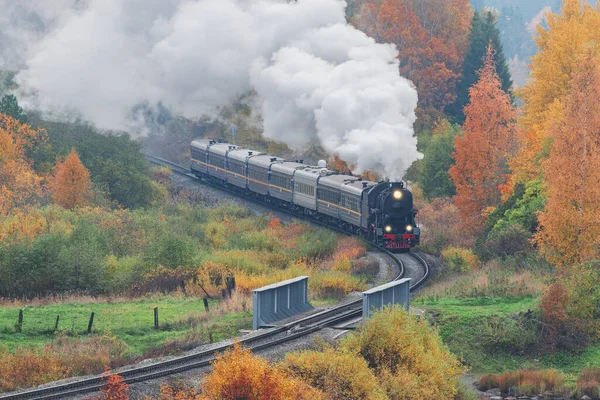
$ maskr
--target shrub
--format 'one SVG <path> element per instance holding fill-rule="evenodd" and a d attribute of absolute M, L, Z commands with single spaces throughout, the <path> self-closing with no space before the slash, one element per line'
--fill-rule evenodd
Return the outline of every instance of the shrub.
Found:
<path fill-rule="evenodd" d="M 430 203 L 426 203 L 419 207 L 419 223 L 422 229 L 421 247 L 430 253 L 439 255 L 443 249 L 450 246 L 457 247 L 468 247 L 473 244 L 474 238 L 466 232 L 458 227 L 461 220 L 458 210 L 450 199 L 435 199 Z"/>
<path fill-rule="evenodd" d="M 475 269 L 479 264 L 478 258 L 474 255 L 472 251 L 464 248 L 449 247 L 442 251 L 442 259 L 444 263 L 449 269 L 450 271 L 457 272 L 469 272 Z"/>
<path fill-rule="evenodd" d="M 569 296 L 562 283 L 555 283 L 549 286 L 541 300 L 539 305 L 541 312 L 541 319 L 545 323 L 544 340 L 544 344 L 548 350 L 555 350 L 560 349 L 573 350 L 586 344 L 588 339 L 584 328 L 579 320 L 571 318 L 568 313 L 569 301 Z"/>
<path fill-rule="evenodd" d="M 492 317 L 483 318 L 478 326 L 479 330 L 479 336 L 481 345 L 487 349 L 489 353 L 500 352 L 514 354 L 522 354 L 531 352 L 535 350 L 538 343 L 537 332 L 537 325 L 529 318 L 525 316 L 509 317 L 492 316 Z"/>
<path fill-rule="evenodd" d="M 319 272 L 311 276 L 310 289 L 312 295 L 323 299 L 327 298 L 334 299 L 339 299 L 354 291 L 363 291 L 366 287 L 365 282 L 359 278 L 348 275 L 338 271 L 326 271 L 322 272 Z"/>
<path fill-rule="evenodd" d="M 279 367 L 269 365 L 267 361 L 258 357 L 254 357 L 249 350 L 242 349 L 240 345 L 235 345 L 233 349 L 225 351 L 224 355 L 219 355 L 213 365 L 213 370 L 202 383 L 202 399 L 236 400 L 241 399 L 251 400 L 274 399 L 297 399 L 316 400 L 325 398 L 319 391 L 294 378 L 287 377 Z"/>
<path fill-rule="evenodd" d="M 428 325 L 425 321 L 419 320 L 399 307 L 388 307 L 376 313 L 355 333 L 342 342 L 342 349 L 362 356 L 380 379 L 381 383 L 390 398 L 407 399 L 420 399 L 451 398 L 455 393 L 455 381 L 463 372 L 458 361 L 446 348 L 439 337 Z"/>
<path fill-rule="evenodd" d="M 376 277 L 379 272 L 380 265 L 377 259 L 373 257 L 366 257 L 352 262 L 352 273 L 356 275 L 366 275 L 370 277 Z"/>
<path fill-rule="evenodd" d="M 494 388 L 499 388 L 504 395 L 527 396 L 535 396 L 541 393 L 554 394 L 561 394 L 564 390 L 564 378 L 560 373 L 555 370 L 544 370 L 540 371 L 526 370 L 512 372 L 496 375 L 486 375 L 480 378 L 478 385 L 479 390 L 485 391 Z"/>
<path fill-rule="evenodd" d="M 101 390 L 103 394 L 103 400 L 129 400 L 128 391 L 129 393 L 129 385 L 125 383 L 120 375 L 116 374 L 111 374 L 108 366 L 105 371 L 105 384 Z"/>
<path fill-rule="evenodd" d="M 18 348 L 14 353 L 10 353 L 8 349 L 0 347 L 0 391 L 9 391 L 38 385 L 48 382 L 66 378 L 70 376 L 79 376 L 100 373 L 107 364 L 115 367 L 123 365 L 127 362 L 128 348 L 125 343 L 108 334 L 84 340 L 71 340 L 66 337 L 59 337 L 52 343 L 39 350 L 34 350 L 27 348 Z"/>
<path fill-rule="evenodd" d="M 289 371 L 291 375 L 320 390 L 330 399 L 367 400 L 384 399 L 385 395 L 380 391 L 376 377 L 368 367 L 366 361 L 357 355 L 341 351 L 336 351 L 331 348 L 326 348 L 323 352 L 313 351 L 306 351 L 288 354 L 282 365 Z"/>
<path fill-rule="evenodd" d="M 524 252 L 529 249 L 529 242 L 531 237 L 531 233 L 521 225 L 515 224 L 502 224 L 498 227 L 493 229 L 489 234 L 486 241 L 479 252 L 484 258 L 489 259 L 496 257 L 502 257 L 513 256 Z"/>
<path fill-rule="evenodd" d="M 587 368 L 582 371 L 578 377 L 576 385 L 578 394 L 578 396 L 582 396 L 586 395 L 590 397 L 595 400 L 600 398 L 600 368 Z"/>
<path fill-rule="evenodd" d="M 8 349 L 0 347 L 0 391 L 12 391 L 17 389 L 35 386 L 51 381 L 62 379 L 69 375 L 70 370 L 57 355 L 45 350 L 39 351 L 20 348 L 14 353 L 9 353 Z"/>

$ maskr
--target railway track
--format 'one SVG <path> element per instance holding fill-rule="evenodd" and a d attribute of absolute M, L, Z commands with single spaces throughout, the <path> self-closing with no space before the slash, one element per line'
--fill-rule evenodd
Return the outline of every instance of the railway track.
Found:
<path fill-rule="evenodd" d="M 336 326 L 341 323 L 359 318 L 362 314 L 362 300 L 356 300 L 279 326 L 242 337 L 237 341 L 254 352 L 289 342 L 311 334 L 328 327 Z M 148 381 L 208 366 L 215 360 L 215 353 L 222 352 L 232 346 L 228 343 L 201 352 L 119 372 L 125 382 L 129 384 Z M 106 377 L 94 377 L 68 383 L 45 387 L 14 393 L 0 395 L 0 400 L 11 400 L 34 399 L 39 400 L 60 399 L 98 391 L 105 385 Z M 406 274 L 405 262 L 407 257 L 411 257 L 422 266 L 423 275 L 410 286 L 411 292 L 422 286 L 429 276 L 429 267 L 426 261 L 420 256 L 414 253 L 394 254 L 383 248 L 378 248 L 383 252 L 398 266 L 400 272 L 394 280 L 401 279 Z M 148 160 L 154 164 L 170 167 L 176 173 L 197 179 L 189 169 L 168 161 L 155 157 L 147 156 Z M 201 183 L 226 190 L 208 182 Z M 279 210 L 297 217 L 299 216 L 286 210 Z M 331 227 L 312 220 L 309 222 Z M 262 205 L 258 200 L 248 199 Z M 343 233 L 348 234 L 348 232 L 337 230 Z"/>

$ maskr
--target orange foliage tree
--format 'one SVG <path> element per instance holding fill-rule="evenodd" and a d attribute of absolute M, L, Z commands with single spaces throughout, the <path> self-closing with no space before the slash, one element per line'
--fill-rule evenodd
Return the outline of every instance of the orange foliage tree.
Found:
<path fill-rule="evenodd" d="M 355 25 L 369 34 L 375 36 L 379 41 L 393 43 L 399 48 L 400 73 L 413 81 L 419 92 L 419 117 L 440 115 L 444 107 L 455 100 L 454 89 L 462 70 L 462 65 L 468 45 L 468 33 L 472 12 L 468 0 L 389 0 L 383 1 L 366 0 L 357 2 L 357 14 L 354 21 Z M 371 25 L 377 12 L 377 25 L 375 31 Z"/>
<path fill-rule="evenodd" d="M 464 135 L 456 137 L 454 157 L 456 162 L 449 171 L 456 188 L 455 203 L 461 215 L 462 224 L 475 232 L 483 228 L 486 217 L 501 200 L 501 187 L 506 184 L 509 170 L 507 162 L 515 147 L 516 114 L 509 97 L 502 89 L 500 80 L 496 72 L 493 57 L 493 48 L 489 46 L 483 67 L 479 72 L 479 81 L 470 90 L 470 104 L 465 107 L 466 120 L 463 129 Z"/>
<path fill-rule="evenodd" d="M 87 205 L 91 197 L 91 188 L 90 173 L 88 169 L 82 164 L 76 151 L 73 149 L 63 162 L 57 162 L 54 172 L 54 176 L 50 186 L 53 200 L 57 204 L 65 208 L 70 209 Z"/>
<path fill-rule="evenodd" d="M 0 215 L 6 215 L 15 209 L 36 202 L 41 195 L 41 179 L 34 171 L 26 153 L 32 146 L 45 138 L 43 130 L 33 129 L 28 125 L 19 123 L 16 119 L 0 113 Z"/>
<path fill-rule="evenodd" d="M 600 134 L 600 72 L 598 65 L 600 58 L 590 49 L 587 54 L 578 60 L 579 66 L 570 85 L 571 93 L 567 96 L 564 106 L 557 107 L 563 110 L 549 125 L 552 144 L 549 156 L 542 164 L 546 182 L 547 203 L 543 212 L 539 215 L 540 229 L 535 237 L 542 253 L 550 261 L 562 267 L 577 264 L 597 258 L 599 254 L 600 236 Z"/>
<path fill-rule="evenodd" d="M 279 367 L 269 365 L 266 360 L 253 356 L 250 351 L 237 344 L 232 350 L 228 350 L 222 355 L 218 356 L 213 365 L 213 371 L 205 379 L 202 384 L 202 399 L 218 400 L 251 400 L 274 399 L 296 399 L 317 400 L 325 397 L 317 390 L 296 379 L 288 377 Z"/>
<path fill-rule="evenodd" d="M 570 90 L 572 77 L 577 65 L 579 56 L 584 53 L 591 43 L 600 43 L 600 10 L 580 0 L 565 0 L 560 14 L 553 13 L 547 14 L 547 24 L 539 24 L 537 41 L 538 53 L 532 58 L 531 69 L 531 78 L 527 84 L 518 94 L 524 101 L 523 114 L 520 123 L 523 128 L 522 145 L 519 151 L 511 161 L 511 168 L 514 172 L 512 178 L 513 184 L 539 178 L 541 170 L 541 162 L 544 158 L 551 128 L 546 121 L 552 120 L 553 104 L 564 101 Z"/>

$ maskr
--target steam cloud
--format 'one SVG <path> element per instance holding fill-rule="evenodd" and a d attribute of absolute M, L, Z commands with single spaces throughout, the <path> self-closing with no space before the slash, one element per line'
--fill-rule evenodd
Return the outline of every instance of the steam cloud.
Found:
<path fill-rule="evenodd" d="M 42 27 L 23 46 L 10 47 L 15 58 L 22 56 L 23 68 L 16 78 L 25 92 L 35 93 L 36 107 L 50 112 L 58 105 L 78 111 L 102 128 L 127 129 L 131 122 L 131 110 L 135 105 L 163 103 L 176 112 L 192 118 L 213 112 L 218 106 L 227 104 L 249 90 L 255 89 L 261 99 L 264 122 L 264 136 L 284 142 L 297 149 L 317 140 L 328 153 L 337 154 L 356 167 L 354 171 L 377 170 L 392 179 L 400 179 L 408 167 L 419 157 L 413 132 L 417 94 L 411 83 L 399 75 L 395 46 L 380 44 L 347 24 L 345 18 L 345 2 L 338 0 L 154 0 L 88 1 L 24 0 L 31 10 L 49 8 L 51 12 L 36 15 Z M 0 27 L 0 37 L 20 38 L 16 31 Z M 0 0 L 0 6 L 11 7 L 12 0 Z M 0 56 L 6 57 L 6 49 L 0 48 Z M 27 51 L 14 52 L 21 47 Z"/>

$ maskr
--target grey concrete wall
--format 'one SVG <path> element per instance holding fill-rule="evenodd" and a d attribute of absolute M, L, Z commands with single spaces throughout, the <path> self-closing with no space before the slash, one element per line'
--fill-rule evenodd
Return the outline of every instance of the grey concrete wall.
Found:
<path fill-rule="evenodd" d="M 307 311 L 313 308 L 308 301 L 308 276 L 303 276 L 253 290 L 253 329 L 256 330 L 263 326 L 272 324 L 278 321 Z"/>
<path fill-rule="evenodd" d="M 369 290 L 363 293 L 363 321 L 370 317 L 376 311 L 388 305 L 403 305 L 408 312 L 409 307 L 410 280 L 408 278 L 392 282 Z"/>

